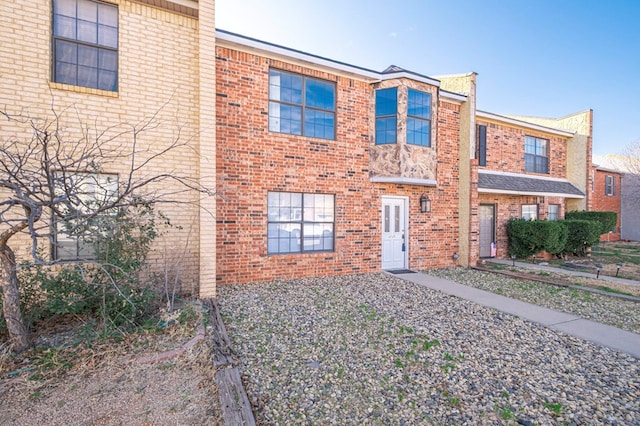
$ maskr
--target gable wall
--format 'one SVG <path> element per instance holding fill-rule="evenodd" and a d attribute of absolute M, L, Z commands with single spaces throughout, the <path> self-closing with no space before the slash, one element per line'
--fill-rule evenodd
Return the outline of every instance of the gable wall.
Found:
<path fill-rule="evenodd" d="M 139 148 L 161 149 L 177 139 L 187 145 L 149 165 L 148 174 L 175 173 L 197 178 L 199 167 L 198 150 L 199 112 L 198 19 L 127 0 L 115 1 L 119 8 L 119 91 L 114 93 L 51 82 L 51 1 L 25 0 L 17 2 L 0 2 L 0 16 L 10 18 L 3 22 L 0 56 L 0 107 L 12 114 L 21 114 L 40 120 L 52 120 L 55 112 L 61 116 L 60 123 L 68 140 L 78 139 L 82 127 L 89 127 L 91 137 L 110 126 L 118 126 L 110 134 L 137 126 L 155 114 L 157 127 L 139 135 Z M 184 204 L 164 204 L 157 207 L 182 229 L 173 228 L 155 246 L 153 266 L 162 269 L 164 260 L 169 258 L 173 264 L 179 261 L 184 291 L 196 293 L 198 288 L 199 239 L 198 224 L 197 194 L 173 194 L 172 199 Z M 22 126 L 3 120 L 0 135 L 3 140 L 13 137 L 29 141 L 31 133 Z M 127 163 L 115 161 L 106 167 L 105 172 L 125 173 Z M 116 148 L 118 143 L 129 149 L 134 141 L 129 134 L 104 147 Z M 25 238 L 16 247 L 23 260 L 28 248 L 28 243 Z M 175 192 L 182 188 L 169 182 L 162 189 Z M 213 1 L 201 1 L 204 5 L 213 7 Z"/>

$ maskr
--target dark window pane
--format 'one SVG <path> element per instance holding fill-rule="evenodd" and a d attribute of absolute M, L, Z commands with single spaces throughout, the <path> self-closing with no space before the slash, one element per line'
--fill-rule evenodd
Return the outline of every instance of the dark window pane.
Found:
<path fill-rule="evenodd" d="M 316 108 L 334 111 L 335 86 L 331 83 L 308 78 L 306 81 L 305 100 L 305 105 Z"/>
<path fill-rule="evenodd" d="M 390 88 L 388 89 L 381 89 L 376 91 L 376 116 L 396 115 L 397 109 L 397 88 Z"/>
<path fill-rule="evenodd" d="M 117 73 L 112 71 L 99 70 L 98 79 L 98 88 L 102 90 L 117 91 Z"/>
<path fill-rule="evenodd" d="M 77 70 L 78 76 L 77 81 L 80 86 L 98 88 L 98 72 L 97 68 L 78 66 L 78 72 Z"/>
<path fill-rule="evenodd" d="M 55 70 L 55 81 L 66 84 L 77 84 L 77 68 L 75 64 L 70 64 L 62 62 L 57 62 Z"/>
<path fill-rule="evenodd" d="M 117 28 L 118 24 L 118 17 L 117 8 L 109 5 L 103 4 L 98 4 L 98 22 L 103 25 L 106 25 L 112 27 Z"/>
<path fill-rule="evenodd" d="M 89 0 L 78 0 L 77 5 L 77 14 L 79 20 L 89 21 L 90 22 L 97 23 L 97 19 L 98 5 L 96 2 Z"/>
<path fill-rule="evenodd" d="M 486 162 L 487 140 L 487 126 L 483 125 L 478 125 L 478 160 L 480 166 L 486 166 Z"/>
<path fill-rule="evenodd" d="M 409 89 L 408 92 L 408 115 L 425 119 L 429 119 L 431 110 L 431 95 L 428 93 L 420 92 L 415 90 Z"/>
<path fill-rule="evenodd" d="M 74 18 L 76 17 L 76 0 L 54 0 L 54 13 L 56 14 Z"/>
<path fill-rule="evenodd" d="M 298 104 L 302 104 L 302 77 L 279 71 L 271 70 L 270 73 L 270 80 L 269 95 L 270 99 L 288 103 Z"/>
<path fill-rule="evenodd" d="M 391 118 L 382 118 L 376 119 L 376 144 L 388 144 L 396 142 L 396 137 L 397 121 L 395 117 Z"/>
<path fill-rule="evenodd" d="M 96 44 L 97 42 L 97 26 L 95 23 L 79 20 L 78 19 L 77 28 L 77 39 L 84 42 Z"/>
<path fill-rule="evenodd" d="M 77 45 L 73 43 L 66 42 L 57 40 L 56 45 L 55 53 L 57 62 L 63 62 L 71 64 L 77 64 Z"/>
<path fill-rule="evenodd" d="M 116 27 L 113 27 L 100 25 L 98 28 L 98 45 L 105 46 L 114 48 L 118 48 L 118 32 Z"/>
<path fill-rule="evenodd" d="M 117 71 L 117 53 L 113 51 L 103 49 L 99 49 L 99 61 L 98 66 L 101 70 L 112 71 Z"/>
<path fill-rule="evenodd" d="M 328 139 L 334 139 L 334 114 L 327 112 L 318 111 L 309 109 L 305 109 L 305 120 L 304 127 L 306 136 Z"/>
<path fill-rule="evenodd" d="M 422 120 L 414 118 L 407 118 L 407 143 L 417 145 L 429 147 L 430 145 L 430 121 Z"/>
<path fill-rule="evenodd" d="M 529 136 L 525 136 L 525 171 L 540 173 L 548 173 L 548 140 Z"/>
<path fill-rule="evenodd" d="M 76 22 L 75 18 L 58 15 L 56 15 L 54 19 L 54 35 L 58 36 L 72 39 L 76 39 Z"/>
<path fill-rule="evenodd" d="M 78 47 L 78 64 L 84 66 L 96 68 L 98 67 L 98 48 L 80 45 Z"/>

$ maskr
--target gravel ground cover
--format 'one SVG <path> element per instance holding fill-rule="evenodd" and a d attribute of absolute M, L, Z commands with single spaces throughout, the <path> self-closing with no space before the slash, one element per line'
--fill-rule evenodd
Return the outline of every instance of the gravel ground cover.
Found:
<path fill-rule="evenodd" d="M 538 282 L 511 278 L 488 272 L 458 268 L 452 268 L 426 271 L 430 274 L 466 285 L 524 301 L 568 313 L 633 332 L 640 333 L 640 303 L 630 301 L 570 288 L 559 287 Z M 600 285 L 616 285 L 608 282 L 600 282 Z"/>
<path fill-rule="evenodd" d="M 387 274 L 369 274 L 218 287 L 222 314 L 239 361 L 244 383 L 260 424 L 580 424 L 640 424 L 640 362 L 631 356 L 553 331 L 518 318 L 422 287 Z"/>

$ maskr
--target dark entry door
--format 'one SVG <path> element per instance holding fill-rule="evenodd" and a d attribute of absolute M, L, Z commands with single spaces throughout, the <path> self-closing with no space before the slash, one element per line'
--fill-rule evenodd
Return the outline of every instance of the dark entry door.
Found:
<path fill-rule="evenodd" d="M 495 205 L 480 205 L 480 214 L 479 253 L 479 257 L 492 257 L 492 244 L 495 240 Z"/>

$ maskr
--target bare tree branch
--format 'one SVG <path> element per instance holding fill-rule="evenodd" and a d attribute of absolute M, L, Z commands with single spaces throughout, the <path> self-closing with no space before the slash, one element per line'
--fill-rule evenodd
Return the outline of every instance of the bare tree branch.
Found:
<path fill-rule="evenodd" d="M 214 189 L 203 186 L 192 170 L 183 171 L 166 167 L 167 159 L 174 155 L 197 157 L 196 135 L 185 137 L 181 125 L 161 120 L 161 112 L 170 106 L 171 97 L 154 113 L 136 123 L 118 123 L 99 130 L 96 118 L 91 127 L 82 121 L 80 111 L 74 107 L 57 110 L 52 99 L 50 119 L 0 111 L 0 119 L 16 130 L 14 135 L 0 142 L 0 250 L 7 249 L 6 259 L 13 259 L 9 243 L 15 235 L 24 234 L 29 241 L 31 257 L 36 264 L 53 265 L 62 261 L 50 257 L 44 247 L 56 247 L 56 236 L 62 226 L 69 235 L 82 236 L 88 232 L 95 232 L 96 225 L 117 211 L 140 205 L 169 204 L 177 203 L 198 206 L 200 196 L 215 196 Z M 4 270 L 2 288 L 16 281 L 14 262 L 12 271 Z M 2 265 L 11 265 L 10 260 Z M 4 277 L 13 277 L 11 282 Z M 162 137 L 154 137 L 158 132 Z"/>

